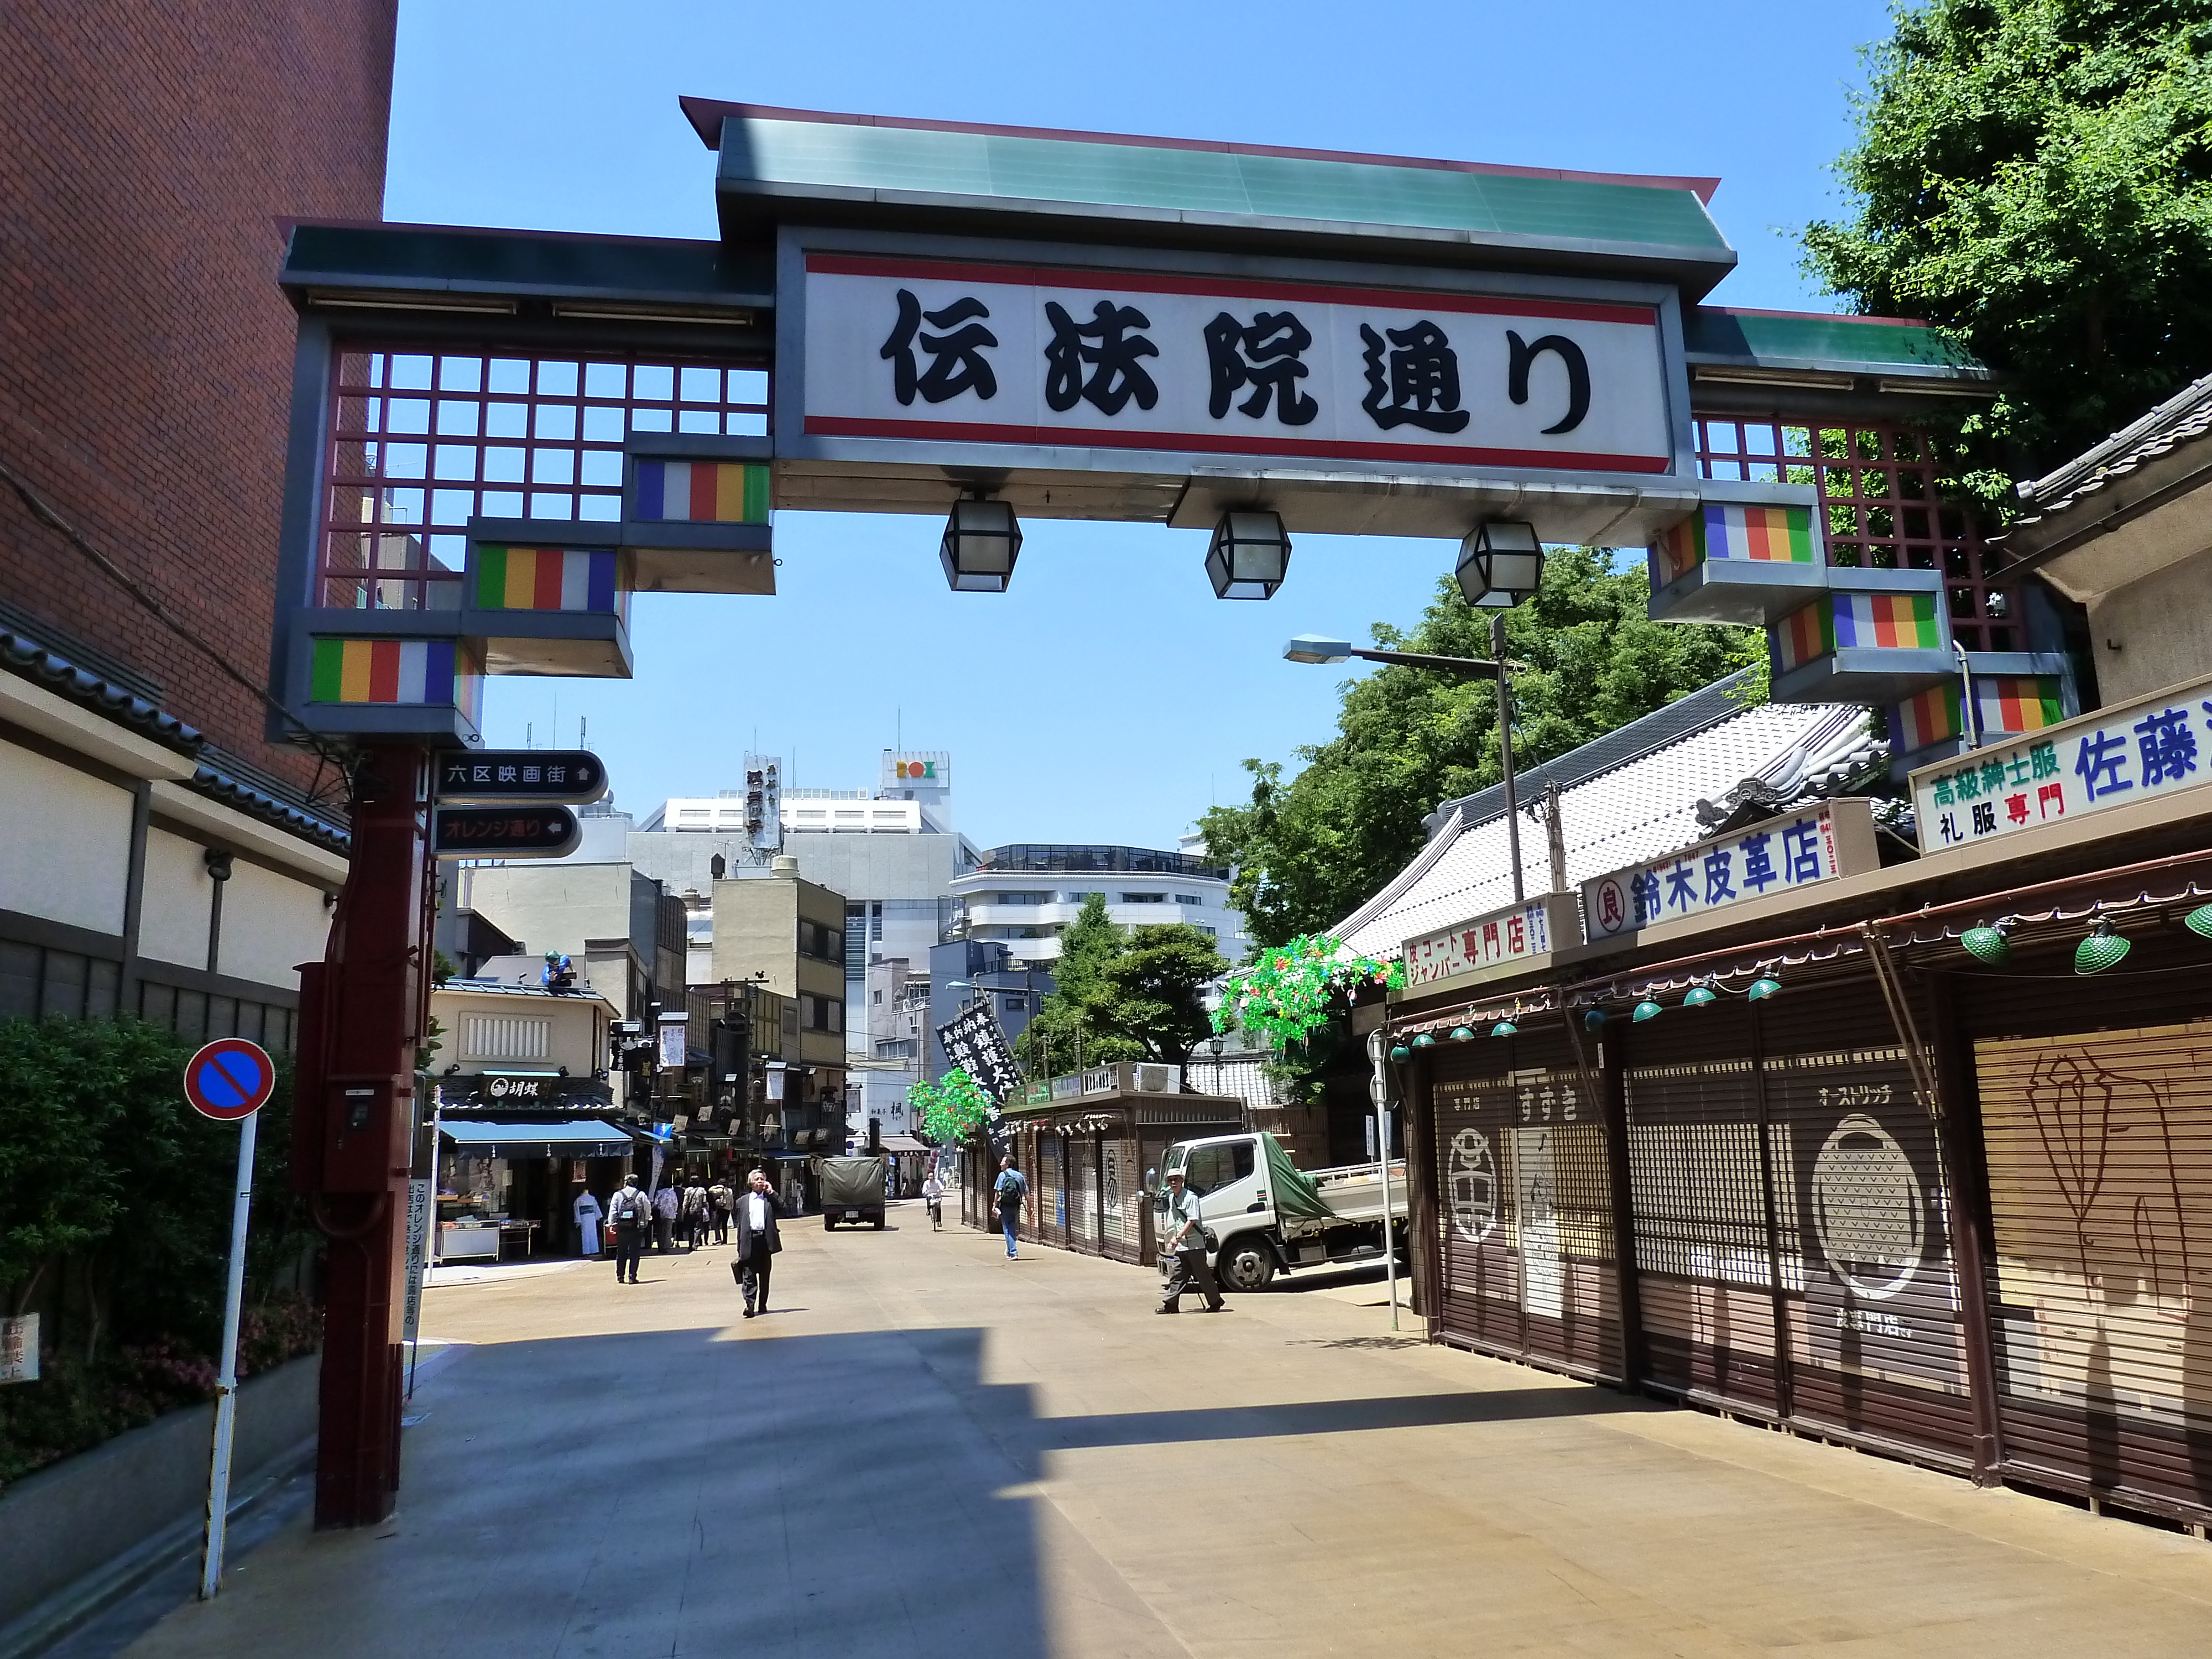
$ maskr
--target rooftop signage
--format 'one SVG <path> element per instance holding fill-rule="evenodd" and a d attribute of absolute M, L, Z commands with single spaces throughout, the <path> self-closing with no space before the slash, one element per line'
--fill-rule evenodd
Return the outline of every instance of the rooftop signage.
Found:
<path fill-rule="evenodd" d="M 1583 883 L 1582 895 L 1585 935 L 1593 942 L 1664 923 L 1700 916 L 1879 866 L 1868 802 L 1850 797 L 1783 816 Z"/>
<path fill-rule="evenodd" d="M 1407 940 L 1403 947 L 1406 985 L 1409 990 L 1459 975 L 1547 953 L 1556 947 L 1549 900 L 1542 898 L 1496 910 L 1437 933 Z"/>
<path fill-rule="evenodd" d="M 2047 823 L 2072 820 L 2212 781 L 2212 678 L 2183 685 L 1917 769 L 1911 775 L 1910 784 L 1923 853 L 1979 843 Z"/>
<path fill-rule="evenodd" d="M 1024 445 L 1072 443 L 1109 449 L 1659 473 L 1674 465 L 1660 307 L 1651 302 L 1504 292 L 1255 279 L 1158 270 L 1084 270 L 810 250 L 804 262 L 804 431 L 807 435 Z"/>

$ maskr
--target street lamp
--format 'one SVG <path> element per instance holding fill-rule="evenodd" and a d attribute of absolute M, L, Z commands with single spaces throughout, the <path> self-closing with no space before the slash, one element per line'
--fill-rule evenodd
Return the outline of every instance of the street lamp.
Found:
<path fill-rule="evenodd" d="M 1221 1058 L 1224 1046 L 1224 1039 L 1218 1035 L 1210 1039 L 1207 1045 L 1213 1062 L 1215 1088 L 1213 1091 L 1218 1097 L 1220 1094 L 1221 1069 L 1222 1062 Z"/>
<path fill-rule="evenodd" d="M 1492 610 L 1491 631 L 1493 658 L 1504 662 L 1504 612 L 1538 591 L 1545 553 L 1533 526 L 1525 522 L 1494 520 L 1479 526 L 1464 538 L 1455 574 L 1462 592 L 1470 606 Z M 1509 672 L 1502 669 L 1496 676 L 1498 728 L 1515 903 L 1525 901 L 1517 824 L 1517 799 L 1511 749 Z"/>
<path fill-rule="evenodd" d="M 1224 514 L 1213 532 L 1206 560 L 1206 571 L 1218 599 L 1267 600 L 1284 580 L 1291 545 L 1279 515 L 1269 511 L 1234 511 Z"/>
<path fill-rule="evenodd" d="M 1344 661 L 1352 658 L 1434 671 L 1470 678 L 1493 678 L 1498 671 L 1496 661 L 1443 655 L 1355 647 L 1348 642 L 1316 635 L 1301 635 L 1288 641 L 1281 653 L 1286 660 L 1303 664 L 1324 665 Z"/>
<path fill-rule="evenodd" d="M 1023 538 L 1011 504 L 1000 500 L 963 499 L 954 502 L 941 540 L 940 558 L 949 584 L 954 591 L 1006 592 Z"/>

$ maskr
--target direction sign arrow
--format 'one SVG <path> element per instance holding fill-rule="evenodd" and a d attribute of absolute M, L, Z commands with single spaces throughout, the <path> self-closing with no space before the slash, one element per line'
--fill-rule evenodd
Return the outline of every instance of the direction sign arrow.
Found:
<path fill-rule="evenodd" d="M 441 806 L 435 812 L 433 830 L 433 853 L 441 858 L 558 858 L 574 850 L 580 843 L 580 823 L 575 813 L 564 805 L 518 805 L 508 806 Z"/>
<path fill-rule="evenodd" d="M 602 761 L 589 750 L 525 750 L 451 752 L 440 758 L 437 795 L 441 802 L 534 803 L 584 805 L 597 801 L 606 791 L 606 773 Z"/>
<path fill-rule="evenodd" d="M 276 1071 L 268 1054 L 251 1041 L 232 1037 L 210 1042 L 197 1051 L 185 1066 L 184 1086 L 188 1103 L 204 1115 L 220 1121 L 235 1121 L 250 1116 L 268 1101 L 275 1083 Z"/>

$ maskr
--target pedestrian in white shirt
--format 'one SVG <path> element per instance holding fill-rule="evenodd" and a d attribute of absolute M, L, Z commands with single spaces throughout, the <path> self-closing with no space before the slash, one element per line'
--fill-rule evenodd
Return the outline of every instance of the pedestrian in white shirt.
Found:
<path fill-rule="evenodd" d="M 764 1172 L 756 1170 L 750 1176 L 749 1190 L 738 1199 L 736 1214 L 736 1259 L 732 1265 L 744 1302 L 744 1316 L 748 1319 L 767 1313 L 773 1255 L 781 1249 L 777 1218 L 781 1206 Z"/>

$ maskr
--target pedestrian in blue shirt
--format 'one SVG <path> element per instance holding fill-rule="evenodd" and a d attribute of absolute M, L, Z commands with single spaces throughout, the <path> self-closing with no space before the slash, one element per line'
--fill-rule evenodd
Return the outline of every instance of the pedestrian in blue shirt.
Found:
<path fill-rule="evenodd" d="M 994 1191 L 1001 1227 L 1005 1236 L 1008 1258 L 1017 1258 L 1018 1226 L 1024 1202 L 1029 1197 L 1028 1182 L 1016 1167 L 1012 1157 L 1007 1156 L 1002 1159 L 1001 1171 L 995 1181 Z M 1034 1204 L 1030 1206 L 1034 1220 Z"/>

